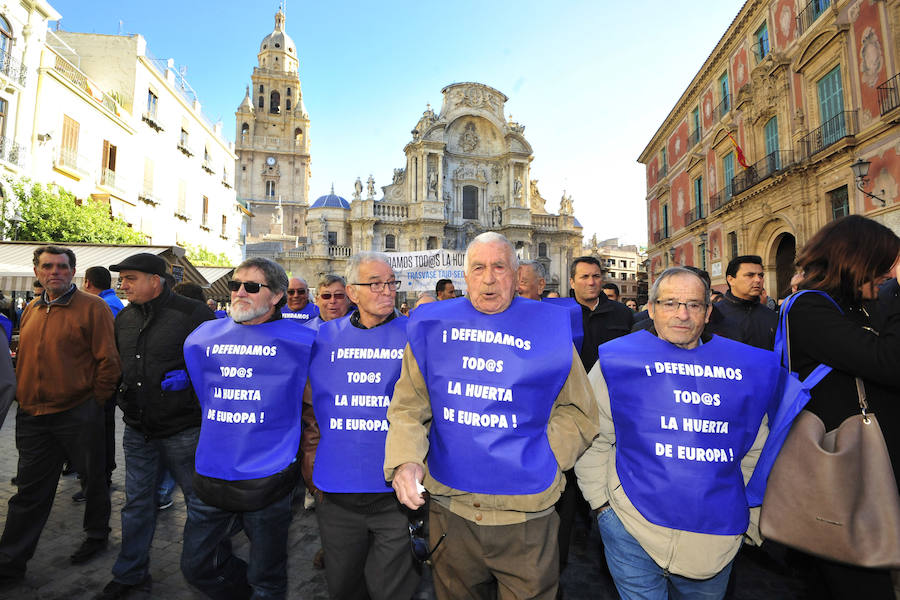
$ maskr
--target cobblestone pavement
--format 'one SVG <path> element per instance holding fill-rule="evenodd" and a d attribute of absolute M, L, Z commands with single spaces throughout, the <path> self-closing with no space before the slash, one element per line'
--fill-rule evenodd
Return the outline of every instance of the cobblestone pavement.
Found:
<path fill-rule="evenodd" d="M 0 597 L 25 600 L 90 599 L 111 579 L 111 569 L 121 542 L 120 510 L 124 502 L 124 459 L 121 446 L 122 425 L 119 412 L 117 423 L 117 462 L 119 467 L 113 474 L 111 533 L 109 547 L 105 552 L 85 565 L 74 566 L 69 563 L 69 556 L 82 542 L 83 504 L 74 504 L 70 498 L 79 488 L 75 476 L 63 477 L 60 481 L 54 506 L 34 557 L 29 563 L 25 581 L 16 587 L 0 591 Z M 173 507 L 159 513 L 151 555 L 152 593 L 134 594 L 132 598 L 161 598 L 172 600 L 202 598 L 199 594 L 190 589 L 182 577 L 179 567 L 182 531 L 186 513 L 182 496 L 178 490 Z M 289 557 L 290 599 L 326 600 L 327 593 L 324 572 L 312 568 L 312 559 L 319 547 L 317 524 L 313 513 L 297 506 L 289 537 Z M 569 564 L 562 577 L 565 598 L 602 600 L 618 598 L 614 587 L 602 568 L 597 534 L 576 528 Z M 804 583 L 792 573 L 782 574 L 777 569 L 761 566 L 758 561 L 740 558 L 735 569 L 735 598 L 739 600 L 806 598 Z M 9 479 L 15 474 L 17 455 L 14 438 L 14 406 L 0 435 L 0 523 L 5 523 L 8 498 L 16 491 Z M 416 599 L 425 600 L 434 598 L 427 570 Z M 234 538 L 237 553 L 245 557 L 248 549 L 246 538 L 240 534 Z"/>

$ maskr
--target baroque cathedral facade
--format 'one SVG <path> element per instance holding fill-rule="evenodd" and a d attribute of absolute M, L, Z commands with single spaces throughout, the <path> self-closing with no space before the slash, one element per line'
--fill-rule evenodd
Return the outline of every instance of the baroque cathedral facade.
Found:
<path fill-rule="evenodd" d="M 309 117 L 302 104 L 296 47 L 284 30 L 284 13 L 277 13 L 275 30 L 262 41 L 252 83 L 236 114 L 238 164 L 235 172 L 238 195 L 253 214 L 247 237 L 247 255 L 274 256 L 292 275 L 304 277 L 312 288 L 323 273 L 343 274 L 346 260 L 358 251 L 411 252 L 443 248 L 463 251 L 470 240 L 484 231 L 497 231 L 512 241 L 520 257 L 539 260 L 548 271 L 547 290 L 566 293 L 569 267 L 573 259 L 582 254 L 582 227 L 574 215 L 572 198 L 563 193 L 558 214 L 550 214 L 530 171 L 534 151 L 524 135 L 525 127 L 505 116 L 504 106 L 508 98 L 498 90 L 480 83 L 457 83 L 445 86 L 439 114 L 429 107 L 418 120 L 404 149 L 405 164 L 393 170 L 392 181 L 377 192 L 373 176 L 355 181 L 350 201 L 331 192 L 309 203 Z"/>

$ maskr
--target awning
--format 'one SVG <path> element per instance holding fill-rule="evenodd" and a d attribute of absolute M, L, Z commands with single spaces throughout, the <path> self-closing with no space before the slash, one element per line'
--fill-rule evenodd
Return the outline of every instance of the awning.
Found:
<path fill-rule="evenodd" d="M 197 271 L 209 282 L 209 289 L 206 296 L 220 302 L 230 302 L 230 291 L 227 287 L 234 271 L 234 267 L 197 267 Z"/>
<path fill-rule="evenodd" d="M 86 269 L 93 266 L 102 266 L 106 268 L 121 261 L 134 254 L 145 252 L 161 256 L 169 266 L 169 270 L 176 265 L 184 269 L 184 280 L 196 283 L 202 287 L 208 287 L 209 283 L 184 255 L 184 249 L 176 246 L 114 245 L 106 245 L 71 243 L 58 244 L 72 249 L 76 256 L 76 274 L 73 281 L 80 289 L 83 281 L 83 275 Z M 48 243 L 24 242 L 1 242 L 0 247 L 0 291 L 7 292 L 18 291 L 23 292 L 32 290 L 32 284 L 35 279 L 33 268 L 33 253 L 35 249 Z"/>

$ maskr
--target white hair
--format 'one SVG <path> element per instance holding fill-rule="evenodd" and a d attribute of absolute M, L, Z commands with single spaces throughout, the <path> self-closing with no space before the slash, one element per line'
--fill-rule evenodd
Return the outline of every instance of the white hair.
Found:
<path fill-rule="evenodd" d="M 349 259 L 346 268 L 346 281 L 349 286 L 358 282 L 359 272 L 359 268 L 363 263 L 374 262 L 381 262 L 388 266 L 393 271 L 387 255 L 380 252 L 364 251 L 356 254 Z"/>
<path fill-rule="evenodd" d="M 468 275 L 471 250 L 477 245 L 496 244 L 501 244 L 506 248 L 509 258 L 509 262 L 510 268 L 514 271 L 518 270 L 519 262 L 515 249 L 506 237 L 496 232 L 489 231 L 476 236 L 469 244 L 466 251 L 464 263 L 464 271 Z"/>

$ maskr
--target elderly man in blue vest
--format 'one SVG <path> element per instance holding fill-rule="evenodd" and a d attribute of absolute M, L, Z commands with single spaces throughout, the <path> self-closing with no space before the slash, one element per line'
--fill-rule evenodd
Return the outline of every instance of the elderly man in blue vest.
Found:
<path fill-rule="evenodd" d="M 413 595 L 419 579 L 409 547 L 407 511 L 400 505 L 383 475 L 384 448 L 388 425 L 386 414 L 400 371 L 403 351 L 407 343 L 407 319 L 395 310 L 396 291 L 399 284 L 385 254 L 362 251 L 348 260 L 346 293 L 357 308 L 350 315 L 321 323 L 313 346 L 309 382 L 304 402 L 310 402 L 314 410 L 316 425 L 306 427 L 303 434 L 304 462 L 313 453 L 312 489 L 317 499 L 316 513 L 325 556 L 326 578 L 331 598 L 335 600 L 407 600 Z"/>
<path fill-rule="evenodd" d="M 721 337 L 702 334 L 711 309 L 709 284 L 690 269 L 674 267 L 662 272 L 649 293 L 649 312 L 654 327 L 603 344 L 589 377 L 599 404 L 601 432 L 575 466 L 579 486 L 594 512 L 603 541 L 607 562 L 620 595 L 624 600 L 654 598 L 723 598 L 734 558 L 746 535 L 758 543 L 758 508 L 749 508 L 751 495 L 746 488 L 768 435 L 767 414 L 780 402 L 784 373 L 775 354 Z"/>
<path fill-rule="evenodd" d="M 187 580 L 211 598 L 285 598 L 287 594 L 287 534 L 292 517 L 291 496 L 300 475 L 300 453 L 302 384 L 307 380 L 311 348 L 316 332 L 297 321 L 281 317 L 289 279 L 281 266 L 267 258 L 248 258 L 237 268 L 229 285 L 231 292 L 231 318 L 211 320 L 197 328 L 184 342 L 185 363 L 201 407 L 202 419 L 196 454 L 193 490 L 199 500 L 188 505 L 181 568 Z M 249 563 L 232 554 L 230 537 L 243 528 L 250 540 Z"/>
<path fill-rule="evenodd" d="M 515 296 L 518 262 L 513 246 L 500 234 L 488 232 L 477 236 L 467 248 L 465 264 L 466 297 L 423 305 L 412 313 L 400 376 L 387 414 L 390 424 L 386 444 L 384 472 L 402 503 L 413 509 L 424 506 L 423 490 L 430 492 L 430 540 L 435 588 L 438 598 L 525 598 L 550 600 L 556 597 L 559 577 L 556 502 L 566 482 L 562 472 L 571 467 L 597 433 L 597 409 L 582 364 L 573 346 L 568 310 Z"/>

